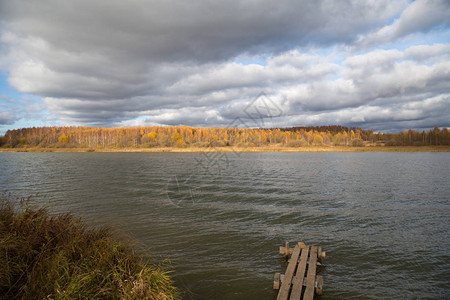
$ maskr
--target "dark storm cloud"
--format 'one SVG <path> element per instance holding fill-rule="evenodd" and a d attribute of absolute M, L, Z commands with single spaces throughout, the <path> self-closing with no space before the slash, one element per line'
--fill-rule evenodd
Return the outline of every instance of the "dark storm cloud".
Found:
<path fill-rule="evenodd" d="M 15 122 L 17 118 L 10 112 L 6 111 L 0 111 L 0 125 L 10 125 L 14 123 L 14 120 Z"/>
<path fill-rule="evenodd" d="M 169 76 L 162 84 L 171 84 L 171 78 L 186 68 L 185 64 L 190 61 L 198 64 L 224 61 L 246 52 L 269 55 L 307 44 L 324 45 L 355 39 L 359 34 L 393 16 L 399 11 L 400 4 L 380 1 L 372 4 L 343 2 L 338 6 L 331 1 L 291 1 L 281 4 L 275 1 L 197 1 L 191 2 L 169 1 L 78 1 L 66 2 L 50 1 L 2 1 L 2 8 L 5 32 L 3 42 L 15 45 L 30 59 L 23 62 L 23 57 L 19 58 L 20 63 L 12 66 L 12 84 L 22 91 L 56 98 L 73 97 L 89 99 L 98 98 L 122 98 L 142 95 L 160 86 L 158 76 Z M 161 70 L 160 63 L 182 64 L 181 70 Z M 165 74 L 164 71 L 175 72 L 175 74 Z M 35 77 L 46 76 L 45 80 Z"/>
<path fill-rule="evenodd" d="M 82 54 L 86 52 L 102 53 L 119 58 L 143 57 L 157 61 L 178 60 L 191 60 L 204 61 L 230 58 L 247 51 L 265 52 L 269 49 L 281 51 L 309 43 L 325 45 L 343 41 L 350 41 L 358 35 L 396 15 L 404 5 L 405 1 L 379 1 L 375 2 L 361 1 L 285 1 L 281 3 L 277 1 L 142 1 L 135 0 L 129 1 L 112 0 L 106 1 L 69 1 L 50 0 L 35 2 L 37 1 L 3 1 L 2 16 L 9 28 L 15 32 L 40 38 L 59 49 Z"/>
<path fill-rule="evenodd" d="M 309 124 L 356 123 L 368 126 L 382 122 L 390 123 L 390 129 L 404 121 L 396 119 L 403 106 L 449 94 L 449 44 L 439 44 L 409 47 L 404 50 L 378 50 L 373 47 L 422 32 L 448 29 L 450 15 L 448 2 L 444 1 L 315 1 L 120 1 L 63 1 L 55 0 L 35 1 L 0 1 L 1 32 L 0 67 L 9 73 L 9 83 L 19 91 L 41 97 L 49 110 L 64 123 L 82 125 L 137 125 L 135 118 L 146 124 L 225 126 L 237 118 L 247 118 L 243 110 L 262 91 L 266 92 L 272 101 L 283 110 L 283 116 L 274 121 L 281 126 Z M 384 117 L 374 118 L 376 108 Z M 411 120 L 423 120 L 410 113 Z M 356 53 L 358 47 L 366 51 L 362 54 Z M 238 63 L 249 59 L 249 64 Z"/>

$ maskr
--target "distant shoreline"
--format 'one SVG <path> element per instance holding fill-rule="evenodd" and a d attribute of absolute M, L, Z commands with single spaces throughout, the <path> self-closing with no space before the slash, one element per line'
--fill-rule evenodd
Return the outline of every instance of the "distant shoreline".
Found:
<path fill-rule="evenodd" d="M 294 147 L 272 146 L 262 146 L 260 147 L 188 147 L 184 148 L 168 147 L 142 148 L 0 148 L 0 152 L 100 152 L 104 153 L 109 152 L 118 152 L 151 153 L 149 152 L 158 153 L 168 152 L 179 153 L 210 152 L 450 152 L 450 146 L 374 146 L 356 147 L 334 146 L 312 146 Z"/>

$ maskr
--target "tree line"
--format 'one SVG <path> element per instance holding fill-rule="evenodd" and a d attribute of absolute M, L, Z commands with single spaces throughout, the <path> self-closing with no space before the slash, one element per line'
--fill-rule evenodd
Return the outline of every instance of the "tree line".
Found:
<path fill-rule="evenodd" d="M 37 127 L 8 130 L 4 136 L 0 138 L 0 147 L 9 148 L 17 148 L 38 147 L 42 148 L 61 147 L 117 148 L 130 147 L 139 148 L 162 147 L 225 147 L 229 146 L 248 147 L 268 146 L 272 145 L 294 147 L 327 145 L 332 146 L 368 146 L 372 145 L 389 146 L 414 146 L 449 145 L 450 136 L 447 128 L 440 129 L 437 126 L 427 131 L 419 132 L 411 129 L 397 134 L 376 132 L 359 128 L 332 125 L 333 126 L 299 127 L 263 129 L 235 128 L 200 128 L 185 126 L 153 126 L 118 128 L 80 127 Z"/>

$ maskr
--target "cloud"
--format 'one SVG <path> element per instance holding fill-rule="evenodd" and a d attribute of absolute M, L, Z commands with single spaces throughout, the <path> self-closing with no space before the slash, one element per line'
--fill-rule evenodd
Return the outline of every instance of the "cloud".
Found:
<path fill-rule="evenodd" d="M 368 104 L 393 105 L 397 102 L 403 102 L 427 97 L 430 95 L 450 92 L 450 88 L 447 83 L 450 79 L 450 53 L 448 46 L 438 45 L 423 47 L 412 47 L 403 52 L 398 50 L 375 50 L 362 55 L 349 56 L 339 68 L 340 77 L 335 80 L 325 80 L 303 83 L 281 91 L 293 106 L 298 105 L 302 110 L 311 111 L 334 110 L 347 107 L 355 107 Z M 427 59 L 422 59 L 425 54 Z"/>
<path fill-rule="evenodd" d="M 447 94 L 421 100 L 404 103 L 399 103 L 389 106 L 365 105 L 352 108 L 344 108 L 336 111 L 322 112 L 316 115 L 304 114 L 297 114 L 294 118 L 297 122 L 312 126 L 330 124 L 340 124 L 345 123 L 351 126 L 360 126 L 365 127 L 364 124 L 370 124 L 373 126 L 367 128 L 377 128 L 377 130 L 386 130 L 393 131 L 404 130 L 410 128 L 415 128 L 420 129 L 433 127 L 437 124 L 441 124 L 442 127 L 449 127 L 450 123 L 448 116 L 450 112 L 450 94 Z"/>
<path fill-rule="evenodd" d="M 418 33 L 426 33 L 434 28 L 439 27 L 442 29 L 450 27 L 450 6 L 447 0 L 416 0 L 411 3 L 391 25 L 388 25 L 374 31 L 367 35 L 360 38 L 359 43 L 361 45 L 376 45 L 382 43 L 387 43 L 399 38 Z"/>
<path fill-rule="evenodd" d="M 404 120 L 394 117 L 393 111 L 398 112 L 398 108 L 392 109 L 399 103 L 409 103 L 413 101 L 422 101 L 441 93 L 450 93 L 449 80 L 450 56 L 447 45 L 438 44 L 433 46 L 408 48 L 404 51 L 394 50 L 375 50 L 362 55 L 349 56 L 342 64 L 334 64 L 332 56 L 309 55 L 296 51 L 291 51 L 269 58 L 265 66 L 253 64 L 244 65 L 233 62 L 180 68 L 179 74 L 172 74 L 170 84 L 159 87 L 157 94 L 113 99 L 98 98 L 88 99 L 47 97 L 43 99 L 49 109 L 68 124 L 104 126 L 110 124 L 132 124 L 120 122 L 140 118 L 141 124 L 149 124 L 207 126 L 226 126 L 238 117 L 249 123 L 253 122 L 244 112 L 245 107 L 263 90 L 269 95 L 271 100 L 283 109 L 283 115 L 291 118 L 283 121 L 280 125 L 287 126 L 301 124 L 315 125 L 309 121 L 324 124 L 333 124 L 353 123 L 369 128 L 373 124 L 379 125 L 380 120 L 365 114 L 366 110 L 357 108 L 366 107 L 378 110 L 386 122 L 390 120 L 396 122 Z M 170 65 L 160 67 L 166 74 L 173 73 Z M 412 120 L 417 119 L 415 115 L 407 114 Z M 309 114 L 315 117 L 298 118 Z"/>
<path fill-rule="evenodd" d="M 148 1 L 145 5 L 140 1 L 135 0 L 124 2 L 119 0 L 97 1 L 80 0 L 69 4 L 54 0 L 35 2 L 18 0 L 16 1 L 3 1 L 2 16 L 12 31 L 32 36 L 40 37 L 51 45 L 72 52 L 83 53 L 87 48 L 96 53 L 107 53 L 116 58 L 133 56 L 151 58 L 155 60 L 195 60 L 199 61 L 225 59 L 246 51 L 259 51 L 259 48 L 285 51 L 295 45 L 310 43 L 327 44 L 349 39 L 373 26 L 391 18 L 400 12 L 406 5 L 407 1 L 348 1 L 337 4 L 333 1 L 286 1 L 282 4 L 268 0 L 256 1 L 233 0 L 224 2 L 198 1 L 190 4 L 173 0 L 165 1 Z"/>
<path fill-rule="evenodd" d="M 243 53 L 278 53 L 309 44 L 328 45 L 354 39 L 362 32 L 377 23 L 393 16 L 404 6 L 404 1 L 357 2 L 352 5 L 344 1 L 339 7 L 329 1 L 291 1 L 282 5 L 269 1 L 241 1 L 181 3 L 177 1 L 152 1 L 144 7 L 137 1 L 108 1 L 104 3 L 80 0 L 70 4 L 49 0 L 38 3 L 19 1 L 4 1 L 1 15 L 4 22 L 3 43 L 8 45 L 11 77 L 9 83 L 20 91 L 32 93 L 47 97 L 61 97 L 86 99 L 101 98 L 121 98 L 142 95 L 160 87 L 160 70 L 168 61 L 185 69 L 189 62 L 197 65 L 227 61 Z M 170 84 L 170 73 L 168 79 L 164 84 Z"/>
<path fill-rule="evenodd" d="M 0 125 L 9 125 L 13 124 L 16 120 L 17 119 L 16 116 L 13 115 L 12 112 L 4 111 L 0 111 Z"/>
<path fill-rule="evenodd" d="M 390 49 L 379 49 L 384 45 L 418 33 L 448 30 L 449 4 L 444 1 L 381 0 L 377 1 L 285 1 L 281 3 L 266 0 L 256 1 L 198 1 L 186 3 L 172 0 L 164 1 L 92 1 L 84 0 L 65 2 L 54 0 L 33 1 L 17 0 L 0 2 L 0 68 L 8 73 L 8 83 L 19 91 L 40 97 L 51 114 L 65 124 L 104 126 L 135 124 L 146 124 L 208 126 L 226 126 L 238 118 L 251 123 L 244 110 L 263 90 L 284 113 L 272 122 L 280 126 L 354 123 L 366 127 L 401 128 L 409 117 L 412 123 L 427 117 L 418 117 L 417 109 L 409 109 L 406 105 L 440 98 L 449 93 L 450 45 L 444 42 Z M 442 109 L 432 116 L 441 121 Z M 35 108 L 34 116 L 43 110 Z M 245 63 L 239 60 L 243 57 L 248 58 Z M 401 113 L 402 109 L 411 113 Z"/>
<path fill-rule="evenodd" d="M 47 113 L 47 107 L 38 98 L 28 95 L 22 95 L 17 99 L 6 94 L 2 94 L 0 97 L 0 130 L 5 131 L 4 129 L 10 126 L 6 125 L 13 125 L 16 121 L 23 120 L 27 122 L 37 121 L 46 118 Z"/>

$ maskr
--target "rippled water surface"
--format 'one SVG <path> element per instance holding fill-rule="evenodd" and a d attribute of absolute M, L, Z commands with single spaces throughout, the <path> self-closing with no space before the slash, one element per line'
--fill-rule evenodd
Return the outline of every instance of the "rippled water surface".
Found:
<path fill-rule="evenodd" d="M 0 153 L 0 190 L 7 190 L 17 196 L 41 193 L 35 200 L 45 204 L 55 213 L 70 211 L 94 225 L 109 225 L 119 228 L 129 234 L 158 258 L 170 258 L 177 284 L 185 293 L 185 298 L 204 299 L 276 299 L 276 294 L 272 289 L 273 274 L 284 270 L 285 264 L 278 254 L 278 247 L 286 241 L 300 241 L 321 246 L 328 252 L 324 270 L 324 294 L 320 299 L 450 298 L 449 226 L 450 222 L 450 155 L 446 153 L 231 153 L 224 154 L 177 153 Z"/>

